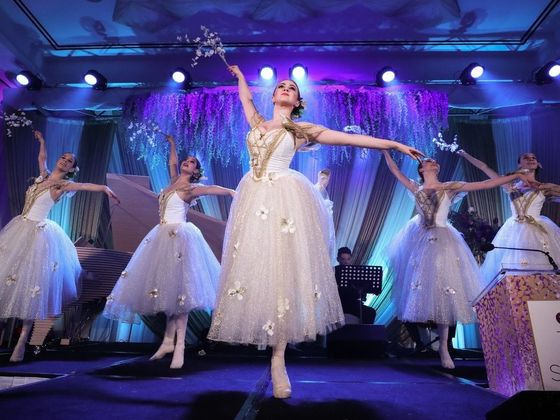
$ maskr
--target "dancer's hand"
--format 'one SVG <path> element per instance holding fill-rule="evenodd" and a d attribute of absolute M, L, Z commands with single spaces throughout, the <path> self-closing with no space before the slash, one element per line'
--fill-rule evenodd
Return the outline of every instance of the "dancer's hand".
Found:
<path fill-rule="evenodd" d="M 120 204 L 120 200 L 116 194 L 107 186 L 105 186 L 104 191 L 107 195 L 108 197 L 113 199 L 119 204 Z"/>
<path fill-rule="evenodd" d="M 228 67 L 228 69 L 232 75 L 239 79 L 240 78 L 245 76 L 243 74 L 237 65 L 232 65 Z"/>
<path fill-rule="evenodd" d="M 412 147 L 408 146 L 405 145 L 401 143 L 397 143 L 397 147 L 395 149 L 400 152 L 405 154 L 417 160 L 424 156 L 424 154 L 418 150 Z"/>
<path fill-rule="evenodd" d="M 41 143 L 45 141 L 44 138 L 42 134 L 39 130 L 34 130 L 33 133 L 35 138 Z"/>
<path fill-rule="evenodd" d="M 166 140 L 170 143 L 174 143 L 174 139 L 175 140 L 173 135 L 169 134 L 165 134 Z"/>

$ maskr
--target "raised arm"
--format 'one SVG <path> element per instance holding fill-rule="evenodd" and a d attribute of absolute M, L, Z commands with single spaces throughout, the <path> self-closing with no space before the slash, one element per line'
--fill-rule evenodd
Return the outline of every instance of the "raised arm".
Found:
<path fill-rule="evenodd" d="M 169 144 L 169 151 L 170 149 L 168 164 L 169 174 L 172 181 L 178 176 L 178 157 L 176 149 L 175 141 L 173 136 L 167 133 L 166 138 Z"/>
<path fill-rule="evenodd" d="M 513 182 L 514 180 L 519 179 L 527 183 L 529 181 L 526 175 L 518 173 L 513 174 L 504 176 L 498 176 L 498 177 L 479 182 L 473 182 L 463 183 L 460 188 L 457 189 L 457 191 L 474 191 L 478 190 L 489 189 Z"/>
<path fill-rule="evenodd" d="M 416 188 L 415 184 L 402 173 L 388 151 L 383 149 L 383 154 L 388 167 L 391 172 L 397 179 L 400 182 L 409 190 L 412 192 L 416 192 Z"/>
<path fill-rule="evenodd" d="M 197 197 L 207 195 L 212 195 L 229 196 L 234 197 L 235 193 L 235 190 L 215 185 L 197 185 L 196 187 L 192 188 L 189 192 L 191 196 Z"/>
<path fill-rule="evenodd" d="M 120 201 L 116 194 L 111 190 L 108 186 L 99 184 L 88 183 L 66 182 L 61 188 L 61 192 L 74 191 L 80 191 L 101 192 L 105 193 L 108 197 L 113 199 L 120 203 Z"/>
<path fill-rule="evenodd" d="M 339 131 L 326 129 L 316 136 L 316 141 L 323 144 L 336 145 L 351 146 L 374 149 L 386 150 L 393 149 L 408 155 L 413 158 L 416 158 L 424 155 L 420 151 L 395 141 L 377 138 L 371 136 L 355 134 L 351 134 Z"/>
<path fill-rule="evenodd" d="M 46 147 L 44 138 L 41 132 L 36 129 L 33 133 L 35 137 L 39 142 L 40 146 L 38 157 L 38 162 L 40 174 L 44 176 L 48 171 L 46 164 L 47 156 Z"/>
<path fill-rule="evenodd" d="M 245 78 L 243 74 L 237 65 L 233 65 L 228 67 L 229 71 L 238 79 L 238 86 L 239 98 L 241 102 L 246 119 L 251 127 L 253 127 L 257 125 L 261 122 L 259 116 L 258 112 L 253 102 L 253 97 Z"/>
<path fill-rule="evenodd" d="M 465 151 L 466 150 L 461 149 L 456 152 L 456 153 L 465 159 L 474 166 L 481 170 L 483 172 L 490 178 L 495 178 L 499 177 L 499 174 L 489 167 L 487 164 L 480 160 L 475 158 Z"/>

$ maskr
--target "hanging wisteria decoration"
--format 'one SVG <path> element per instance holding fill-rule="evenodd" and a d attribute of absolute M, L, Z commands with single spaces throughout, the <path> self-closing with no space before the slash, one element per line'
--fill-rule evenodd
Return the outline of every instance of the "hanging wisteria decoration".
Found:
<path fill-rule="evenodd" d="M 143 158 L 148 161 L 153 165 L 157 165 L 167 153 L 167 142 L 164 134 L 157 123 L 153 121 L 130 121 L 127 127 L 126 127 L 129 144 L 131 148 L 139 158 Z"/>
<path fill-rule="evenodd" d="M 457 144 L 458 137 L 456 133 L 453 137 L 452 143 L 447 143 L 443 137 L 443 135 L 441 131 L 437 133 L 437 138 L 433 138 L 432 141 L 433 144 L 442 151 L 449 151 L 453 153 L 460 149 L 460 147 L 458 143 Z"/>
<path fill-rule="evenodd" d="M 360 126 L 354 125 L 348 125 L 350 126 L 345 126 L 342 131 L 343 131 L 350 134 L 363 134 L 367 135 L 368 134 L 364 132 Z M 361 148 L 360 153 L 360 158 L 363 159 L 367 158 L 367 157 L 369 153 L 369 149 L 365 148 Z"/>
<path fill-rule="evenodd" d="M 195 55 L 192 60 L 191 67 L 195 67 L 198 63 L 198 60 L 203 57 L 207 58 L 216 55 L 220 57 L 227 67 L 229 67 L 229 65 L 225 58 L 225 50 L 220 37 L 217 32 L 210 31 L 206 26 L 200 26 L 201 30 L 203 31 L 203 35 L 190 40 L 187 33 L 183 36 L 177 36 L 177 40 L 183 42 L 192 43 L 196 45 Z"/>
<path fill-rule="evenodd" d="M 28 119 L 24 111 L 19 110 L 11 114 L 3 113 L 3 117 L 6 128 L 6 136 L 10 138 L 14 135 L 12 129 L 24 127 L 28 127 L 33 131 L 33 125 L 32 120 Z"/>
<path fill-rule="evenodd" d="M 430 141 L 447 123 L 448 102 L 445 94 L 411 86 L 404 86 L 394 92 L 372 87 L 353 87 L 330 85 L 302 88 L 302 95 L 307 102 L 305 121 L 323 125 L 333 130 L 342 130 L 346 127 L 356 126 L 364 133 L 381 138 L 393 139 L 415 147 L 429 155 L 436 145 Z M 127 99 L 123 107 L 122 125 L 126 128 L 131 122 L 144 121 L 153 121 L 167 133 L 173 134 L 179 151 L 195 152 L 205 159 L 217 160 L 226 165 L 232 160 L 248 160 L 245 139 L 249 127 L 243 115 L 236 86 L 194 89 L 188 92 L 161 93 L 155 92 L 140 96 L 132 96 Z M 128 142 L 137 156 L 145 158 L 148 164 L 153 165 L 152 157 L 159 161 L 167 158 L 167 143 L 164 136 L 149 137 L 138 135 L 134 143 Z M 272 115 L 272 88 L 252 87 L 254 101 L 259 112 L 267 118 Z M 338 164 L 348 160 L 351 155 L 351 148 L 324 146 L 313 153 L 321 155 L 325 163 Z"/>

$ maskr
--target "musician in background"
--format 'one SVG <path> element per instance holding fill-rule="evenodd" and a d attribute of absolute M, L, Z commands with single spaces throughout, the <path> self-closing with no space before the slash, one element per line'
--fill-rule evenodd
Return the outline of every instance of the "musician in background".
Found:
<path fill-rule="evenodd" d="M 373 308 L 364 304 L 360 299 L 359 292 L 355 289 L 351 287 L 340 287 L 339 285 L 338 290 L 342 305 L 345 318 L 347 324 L 357 324 L 361 323 L 366 324 L 373 324 L 376 316 L 376 310 Z M 335 274 L 338 286 L 341 269 L 344 266 L 352 264 L 352 251 L 347 247 L 338 248 L 337 257 L 338 264 L 335 268 Z M 360 306 L 361 304 L 362 318 L 360 323 Z"/>

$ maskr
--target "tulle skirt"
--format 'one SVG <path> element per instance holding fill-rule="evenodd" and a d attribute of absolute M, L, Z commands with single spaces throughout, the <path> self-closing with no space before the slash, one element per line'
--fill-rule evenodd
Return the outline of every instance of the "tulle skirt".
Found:
<path fill-rule="evenodd" d="M 104 316 L 127 322 L 134 322 L 135 314 L 150 315 L 162 312 L 169 316 L 187 313 L 194 309 L 210 309 L 214 307 L 220 268 L 218 261 L 198 228 L 191 223 L 183 222 L 179 223 L 157 225 L 149 232 L 139 245 L 126 268 L 121 274 L 112 292 L 107 298 Z"/>
<path fill-rule="evenodd" d="M 471 303 L 481 290 L 482 286 L 481 272 L 470 250 L 459 232 L 449 224 L 445 227 L 424 228 L 420 222 L 420 216 L 415 216 L 399 233 L 388 248 L 390 267 L 394 274 L 393 298 L 396 305 L 398 318 L 404 321 L 417 322 L 432 321 L 438 323 L 451 325 L 457 322 L 466 323 L 475 322 L 475 315 Z"/>
<path fill-rule="evenodd" d="M 248 173 L 241 181 L 231 208 L 225 238 L 220 289 L 209 335 L 211 340 L 259 345 L 261 347 L 285 341 L 293 343 L 314 340 L 318 334 L 325 334 L 335 328 L 343 325 L 344 319 L 329 253 L 329 217 L 321 197 L 311 183 L 299 172 L 288 170 L 274 175 L 263 181 L 255 181 Z"/>
<path fill-rule="evenodd" d="M 18 215 L 8 223 L 0 233 L 0 318 L 42 319 L 61 314 L 63 307 L 77 297 L 78 283 L 81 272 L 81 268 L 75 247 L 69 238 L 59 225 L 50 220 L 34 221 Z"/>
<path fill-rule="evenodd" d="M 507 219 L 496 235 L 492 243 L 496 246 L 526 248 L 542 250 L 550 253 L 556 263 L 560 265 L 560 228 L 544 215 L 535 218 L 538 224 L 528 223 L 521 223 L 512 218 Z M 487 253 L 482 268 L 483 275 L 486 282 L 490 282 L 500 270 L 507 269 L 548 270 L 552 269 L 548 259 L 544 254 L 538 252 L 495 249 Z"/>

